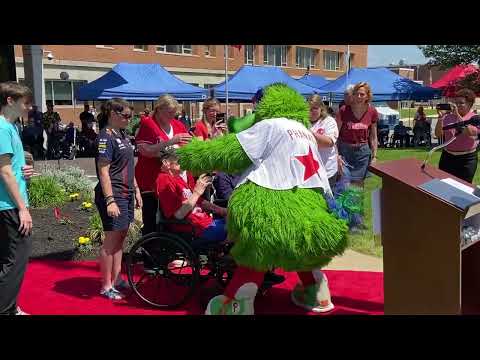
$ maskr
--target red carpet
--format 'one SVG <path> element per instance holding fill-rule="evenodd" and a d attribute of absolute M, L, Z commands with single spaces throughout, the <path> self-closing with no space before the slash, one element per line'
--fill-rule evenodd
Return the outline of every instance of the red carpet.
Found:
<path fill-rule="evenodd" d="M 203 314 L 206 304 L 212 295 L 204 288 L 200 289 L 197 296 L 187 305 L 182 309 L 174 311 L 163 311 L 152 308 L 143 303 L 133 295 L 123 300 L 115 302 L 99 297 L 100 279 L 98 266 L 96 262 L 72 262 L 49 260 L 36 260 L 30 262 L 20 295 L 19 304 L 23 310 L 33 315 L 184 315 L 188 314 L 195 315 Z M 383 273 L 373 272 L 341 271 L 324 271 L 328 276 L 332 300 L 336 307 L 334 311 L 319 316 L 346 314 L 350 315 L 383 314 Z M 258 296 L 255 305 L 256 313 L 273 315 L 284 314 L 298 315 L 311 314 L 292 304 L 290 300 L 290 293 L 297 281 L 296 273 L 285 273 L 287 280 L 283 283 L 273 288 L 264 296 Z"/>

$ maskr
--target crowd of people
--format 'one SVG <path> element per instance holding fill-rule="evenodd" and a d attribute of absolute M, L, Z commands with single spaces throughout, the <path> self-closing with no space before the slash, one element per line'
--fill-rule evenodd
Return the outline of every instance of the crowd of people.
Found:
<path fill-rule="evenodd" d="M 134 139 L 138 150 L 138 162 L 134 163 L 134 145 L 126 132 L 133 115 L 133 108 L 124 99 L 116 98 L 106 101 L 97 117 L 95 110 L 86 105 L 80 116 L 82 133 L 93 142 L 98 182 L 95 188 L 95 202 L 102 222 L 105 238 L 100 253 L 100 262 L 102 285 L 99 294 L 113 300 L 124 298 L 122 291 L 130 285 L 120 276 L 123 244 L 136 208 L 142 209 L 143 236 L 156 231 L 157 209 L 165 218 L 188 219 L 200 244 L 226 241 L 227 236 L 225 222 L 227 212 L 226 205 L 239 180 L 238 174 L 203 174 L 196 178 L 180 168 L 175 150 L 196 138 L 204 142 L 228 134 L 227 120 L 220 115 L 220 102 L 212 97 L 203 103 L 203 117 L 194 123 L 184 112 L 178 115 L 180 105 L 172 96 L 162 95 L 156 102 L 151 113 L 147 108 L 143 113 Z M 15 303 L 27 264 L 31 246 L 29 236 L 32 228 L 27 191 L 27 181 L 33 173 L 32 166 L 26 164 L 23 145 L 15 122 L 20 117 L 28 118 L 28 130 L 23 132 L 24 142 L 38 144 L 41 132 L 51 139 L 62 120 L 50 102 L 44 115 L 35 106 L 31 107 L 32 94 L 29 88 L 14 82 L 0 83 L 0 229 L 5 237 L 0 243 L 0 314 L 23 314 Z M 372 92 L 368 83 L 360 82 L 347 89 L 343 102 L 335 115 L 317 94 L 309 98 L 311 133 L 314 137 L 332 190 L 340 179 L 348 173 L 349 181 L 362 187 L 368 171 L 368 166 L 376 161 L 378 144 L 377 134 L 378 112 L 372 104 Z M 469 125 L 442 153 L 439 168 L 471 183 L 477 167 L 478 128 Z M 475 96 L 470 90 L 461 90 L 457 95 L 449 113 L 440 113 L 435 132 L 436 136 L 447 140 L 453 136 L 452 131 L 442 131 L 442 125 L 469 119 L 473 116 L 472 108 Z M 415 124 L 426 123 L 426 116 L 420 108 Z M 224 207 L 211 203 L 212 195 L 225 201 Z M 272 271 L 266 274 L 278 282 L 284 280 Z M 177 225 L 172 231 L 185 231 L 185 225 Z M 213 219 L 208 213 L 213 213 L 217 216 Z"/>

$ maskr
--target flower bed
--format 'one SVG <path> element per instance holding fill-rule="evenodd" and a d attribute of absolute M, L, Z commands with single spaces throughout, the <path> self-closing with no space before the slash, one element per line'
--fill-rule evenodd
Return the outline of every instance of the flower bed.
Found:
<path fill-rule="evenodd" d="M 30 211 L 33 223 L 32 237 L 32 258 L 46 258 L 64 260 L 92 260 L 97 258 L 103 237 L 103 233 L 100 219 L 93 201 L 93 189 L 94 183 L 86 177 L 84 171 L 78 168 L 68 168 L 64 170 L 52 169 L 45 170 L 42 175 L 34 177 L 29 184 L 29 195 L 31 206 Z M 141 221 L 135 220 L 128 233 L 125 249 L 127 251 L 139 237 Z M 137 211 L 136 219 L 142 218 Z"/>

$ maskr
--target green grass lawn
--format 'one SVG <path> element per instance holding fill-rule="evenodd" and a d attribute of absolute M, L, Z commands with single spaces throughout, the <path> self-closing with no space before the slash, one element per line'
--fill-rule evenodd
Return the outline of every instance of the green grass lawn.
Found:
<path fill-rule="evenodd" d="M 400 117 L 403 118 L 412 118 L 412 120 L 415 115 L 417 110 L 417 108 L 405 108 L 400 110 Z M 424 111 L 427 116 L 437 116 L 437 112 L 436 109 L 424 108 Z"/>
<path fill-rule="evenodd" d="M 368 228 L 364 231 L 357 234 L 352 234 L 348 237 L 350 242 L 349 247 L 353 250 L 366 254 L 373 255 L 378 257 L 382 257 L 382 252 L 381 241 L 379 237 L 374 237 L 372 230 L 371 192 L 376 189 L 381 187 L 381 178 L 372 174 L 373 175 L 365 180 L 365 224 Z M 427 153 L 427 151 L 423 149 L 379 149 L 377 155 L 379 162 L 389 161 L 406 158 L 416 158 L 423 161 Z M 432 157 L 429 164 L 433 166 L 438 166 L 440 156 L 440 152 L 435 152 Z M 477 170 L 473 182 L 478 185 L 480 181 L 480 170 Z"/>

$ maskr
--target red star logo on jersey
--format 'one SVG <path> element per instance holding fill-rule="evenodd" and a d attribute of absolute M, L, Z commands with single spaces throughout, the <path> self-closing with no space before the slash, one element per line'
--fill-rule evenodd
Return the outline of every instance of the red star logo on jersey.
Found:
<path fill-rule="evenodd" d="M 311 148 L 312 147 L 309 147 L 309 151 L 307 155 L 299 156 L 295 156 L 295 158 L 301 162 L 305 167 L 304 181 L 306 181 L 310 178 L 315 175 L 320 167 L 320 165 L 318 161 L 313 157 L 313 152 Z"/>

